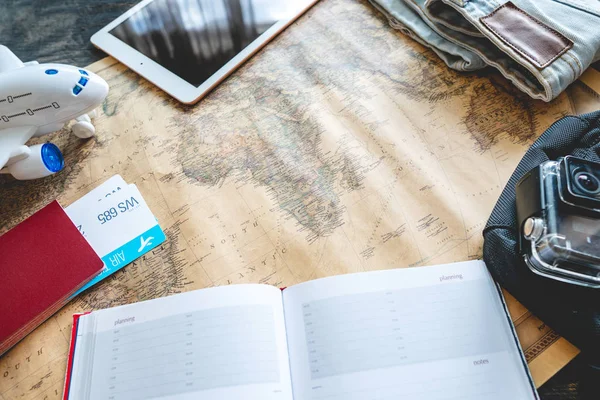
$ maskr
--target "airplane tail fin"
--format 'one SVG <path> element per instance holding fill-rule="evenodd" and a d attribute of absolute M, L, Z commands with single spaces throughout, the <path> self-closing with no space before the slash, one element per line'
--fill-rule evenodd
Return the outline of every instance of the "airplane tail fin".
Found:
<path fill-rule="evenodd" d="M 9 160 L 9 158 L 7 154 L 4 154 L 0 153 L 0 169 L 1 171 Z"/>
<path fill-rule="evenodd" d="M 24 63 L 9 49 L 6 46 L 0 45 L 0 73 L 15 69 L 24 67 Z"/>

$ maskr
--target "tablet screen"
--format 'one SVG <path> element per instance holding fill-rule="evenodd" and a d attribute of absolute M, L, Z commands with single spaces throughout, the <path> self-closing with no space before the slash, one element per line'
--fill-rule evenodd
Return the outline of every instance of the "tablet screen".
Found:
<path fill-rule="evenodd" d="M 191 84 L 198 87 L 246 47 L 280 20 L 292 18 L 297 10 L 297 0 L 155 0 L 142 8 L 110 32 L 114 36 Z"/>

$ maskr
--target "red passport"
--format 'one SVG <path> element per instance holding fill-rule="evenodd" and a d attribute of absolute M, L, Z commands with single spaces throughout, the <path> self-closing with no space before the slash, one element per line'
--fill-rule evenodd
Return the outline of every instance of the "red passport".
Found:
<path fill-rule="evenodd" d="M 103 269 L 103 263 L 66 214 L 60 205 L 55 201 L 0 237 L 0 292 L 2 296 L 0 303 L 0 356 L 4 353 L 67 303 L 71 295 L 98 274 Z"/>

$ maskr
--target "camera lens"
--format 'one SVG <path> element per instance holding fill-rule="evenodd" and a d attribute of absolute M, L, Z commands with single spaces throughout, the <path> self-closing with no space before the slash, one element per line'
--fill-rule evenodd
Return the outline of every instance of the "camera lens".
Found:
<path fill-rule="evenodd" d="M 588 194 L 597 194 L 600 190 L 600 181 L 593 175 L 584 171 L 582 171 L 575 174 L 575 182 L 578 187 L 584 192 Z"/>

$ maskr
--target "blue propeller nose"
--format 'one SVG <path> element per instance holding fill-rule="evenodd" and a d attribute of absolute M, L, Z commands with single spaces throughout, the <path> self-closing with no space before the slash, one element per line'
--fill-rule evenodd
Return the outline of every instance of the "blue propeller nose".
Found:
<path fill-rule="evenodd" d="M 55 145 L 51 143 L 47 143 L 42 146 L 41 153 L 42 160 L 47 169 L 51 172 L 54 173 L 58 172 L 62 170 L 64 166 L 64 158 L 59 148 Z"/>

